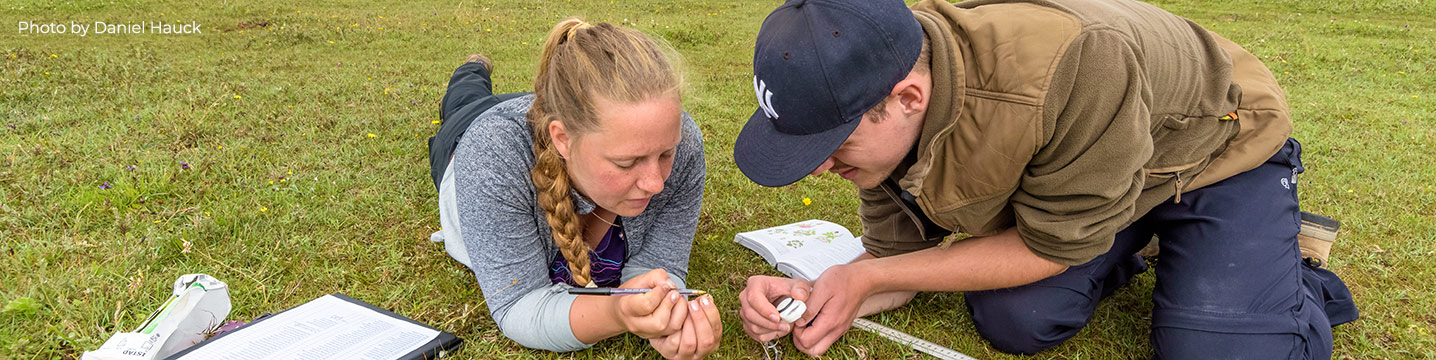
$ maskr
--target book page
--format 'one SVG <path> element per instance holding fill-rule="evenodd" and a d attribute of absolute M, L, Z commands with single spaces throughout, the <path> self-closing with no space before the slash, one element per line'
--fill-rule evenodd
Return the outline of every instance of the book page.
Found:
<path fill-rule="evenodd" d="M 790 254 L 820 251 L 836 240 L 852 239 L 852 235 L 848 230 L 840 225 L 831 222 L 820 220 L 809 220 L 800 222 L 739 234 L 758 241 L 770 250 L 776 261 L 780 262 L 786 259 Z"/>
<path fill-rule="evenodd" d="M 186 354 L 182 359 L 213 359 L 236 360 L 261 359 L 363 359 L 375 360 L 396 359 L 415 350 L 439 336 L 439 331 L 405 321 L 330 295 L 325 296 L 237 330 Z"/>
<path fill-rule="evenodd" d="M 849 263 L 865 251 L 859 238 L 841 238 L 831 242 L 828 246 L 812 249 L 813 251 L 799 253 L 784 259 L 777 267 L 782 272 L 792 277 L 814 281 L 827 269 L 836 265 Z"/>
<path fill-rule="evenodd" d="M 830 266 L 849 262 L 864 251 L 860 240 L 852 236 L 848 229 L 835 223 L 821 220 L 809 220 L 795 223 L 737 234 L 740 243 L 757 252 L 784 274 L 796 278 L 814 279 Z"/>

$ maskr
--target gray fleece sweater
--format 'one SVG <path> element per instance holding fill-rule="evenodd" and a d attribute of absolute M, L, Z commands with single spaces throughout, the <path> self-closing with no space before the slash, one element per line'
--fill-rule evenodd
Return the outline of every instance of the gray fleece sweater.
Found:
<path fill-rule="evenodd" d="M 569 310 L 575 297 L 566 293 L 568 285 L 551 283 L 548 266 L 560 252 L 553 242 L 550 228 L 536 200 L 536 191 L 529 174 L 535 161 L 532 149 L 532 132 L 525 118 L 534 98 L 530 95 L 503 102 L 483 113 L 472 123 L 460 141 L 448 171 L 454 171 L 457 201 L 463 240 L 491 316 L 503 334 L 525 347 L 554 351 L 573 351 L 591 346 L 577 340 L 569 324 Z M 685 286 L 689 256 L 698 220 L 706 172 L 700 129 L 685 111 L 682 116 L 682 139 L 676 150 L 672 171 L 661 192 L 653 197 L 647 208 L 637 216 L 623 219 L 628 258 L 622 272 L 623 282 L 653 269 L 665 269 L 680 287 Z M 573 200 L 578 213 L 586 214 L 595 210 L 593 203 L 574 192 Z"/>

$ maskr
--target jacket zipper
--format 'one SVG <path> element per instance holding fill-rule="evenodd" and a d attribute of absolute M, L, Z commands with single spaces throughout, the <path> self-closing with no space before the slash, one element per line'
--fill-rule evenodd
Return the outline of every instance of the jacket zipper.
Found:
<path fill-rule="evenodd" d="M 923 222 L 906 206 L 895 190 L 886 183 L 884 183 L 879 185 L 897 205 L 914 225 L 917 230 L 918 228 L 919 236 L 923 239 L 927 239 L 926 229 Z"/>
<path fill-rule="evenodd" d="M 1175 190 L 1176 190 L 1174 198 L 1174 204 L 1179 204 L 1181 200 L 1182 189 L 1183 181 L 1180 175 L 1180 171 L 1175 173 Z"/>

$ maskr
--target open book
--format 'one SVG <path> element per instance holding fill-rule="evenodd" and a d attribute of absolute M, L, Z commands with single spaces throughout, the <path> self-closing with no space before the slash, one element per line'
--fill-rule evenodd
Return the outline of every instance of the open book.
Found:
<path fill-rule="evenodd" d="M 820 220 L 809 220 L 801 222 L 736 234 L 734 241 L 756 252 L 781 272 L 791 277 L 814 281 L 828 268 L 840 264 L 846 264 L 864 252 L 860 238 L 852 236 L 848 229 L 831 222 Z"/>
<path fill-rule="evenodd" d="M 171 360 L 202 359 L 206 360 L 299 359 L 413 360 L 437 359 L 442 351 L 450 350 L 462 343 L 462 339 L 400 315 L 341 294 L 331 294 L 268 317 L 263 317 L 234 330 L 224 333 L 167 358 Z"/>

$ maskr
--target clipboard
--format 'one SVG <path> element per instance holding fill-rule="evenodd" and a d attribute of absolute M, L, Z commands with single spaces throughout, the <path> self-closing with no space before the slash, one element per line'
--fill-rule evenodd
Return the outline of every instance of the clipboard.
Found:
<path fill-rule="evenodd" d="M 421 360 L 438 359 L 441 352 L 455 349 L 463 343 L 463 339 L 457 337 L 447 332 L 433 328 L 423 323 L 378 307 L 339 293 L 335 293 L 330 296 L 358 305 L 366 309 L 428 329 L 437 331 L 438 335 L 432 340 L 409 353 L 396 358 L 396 360 Z M 220 341 L 230 335 L 241 332 L 254 325 L 277 317 L 294 308 L 292 308 L 273 315 L 262 317 L 235 329 L 213 337 L 166 358 L 168 360 L 188 360 L 185 356 L 210 344 Z"/>

